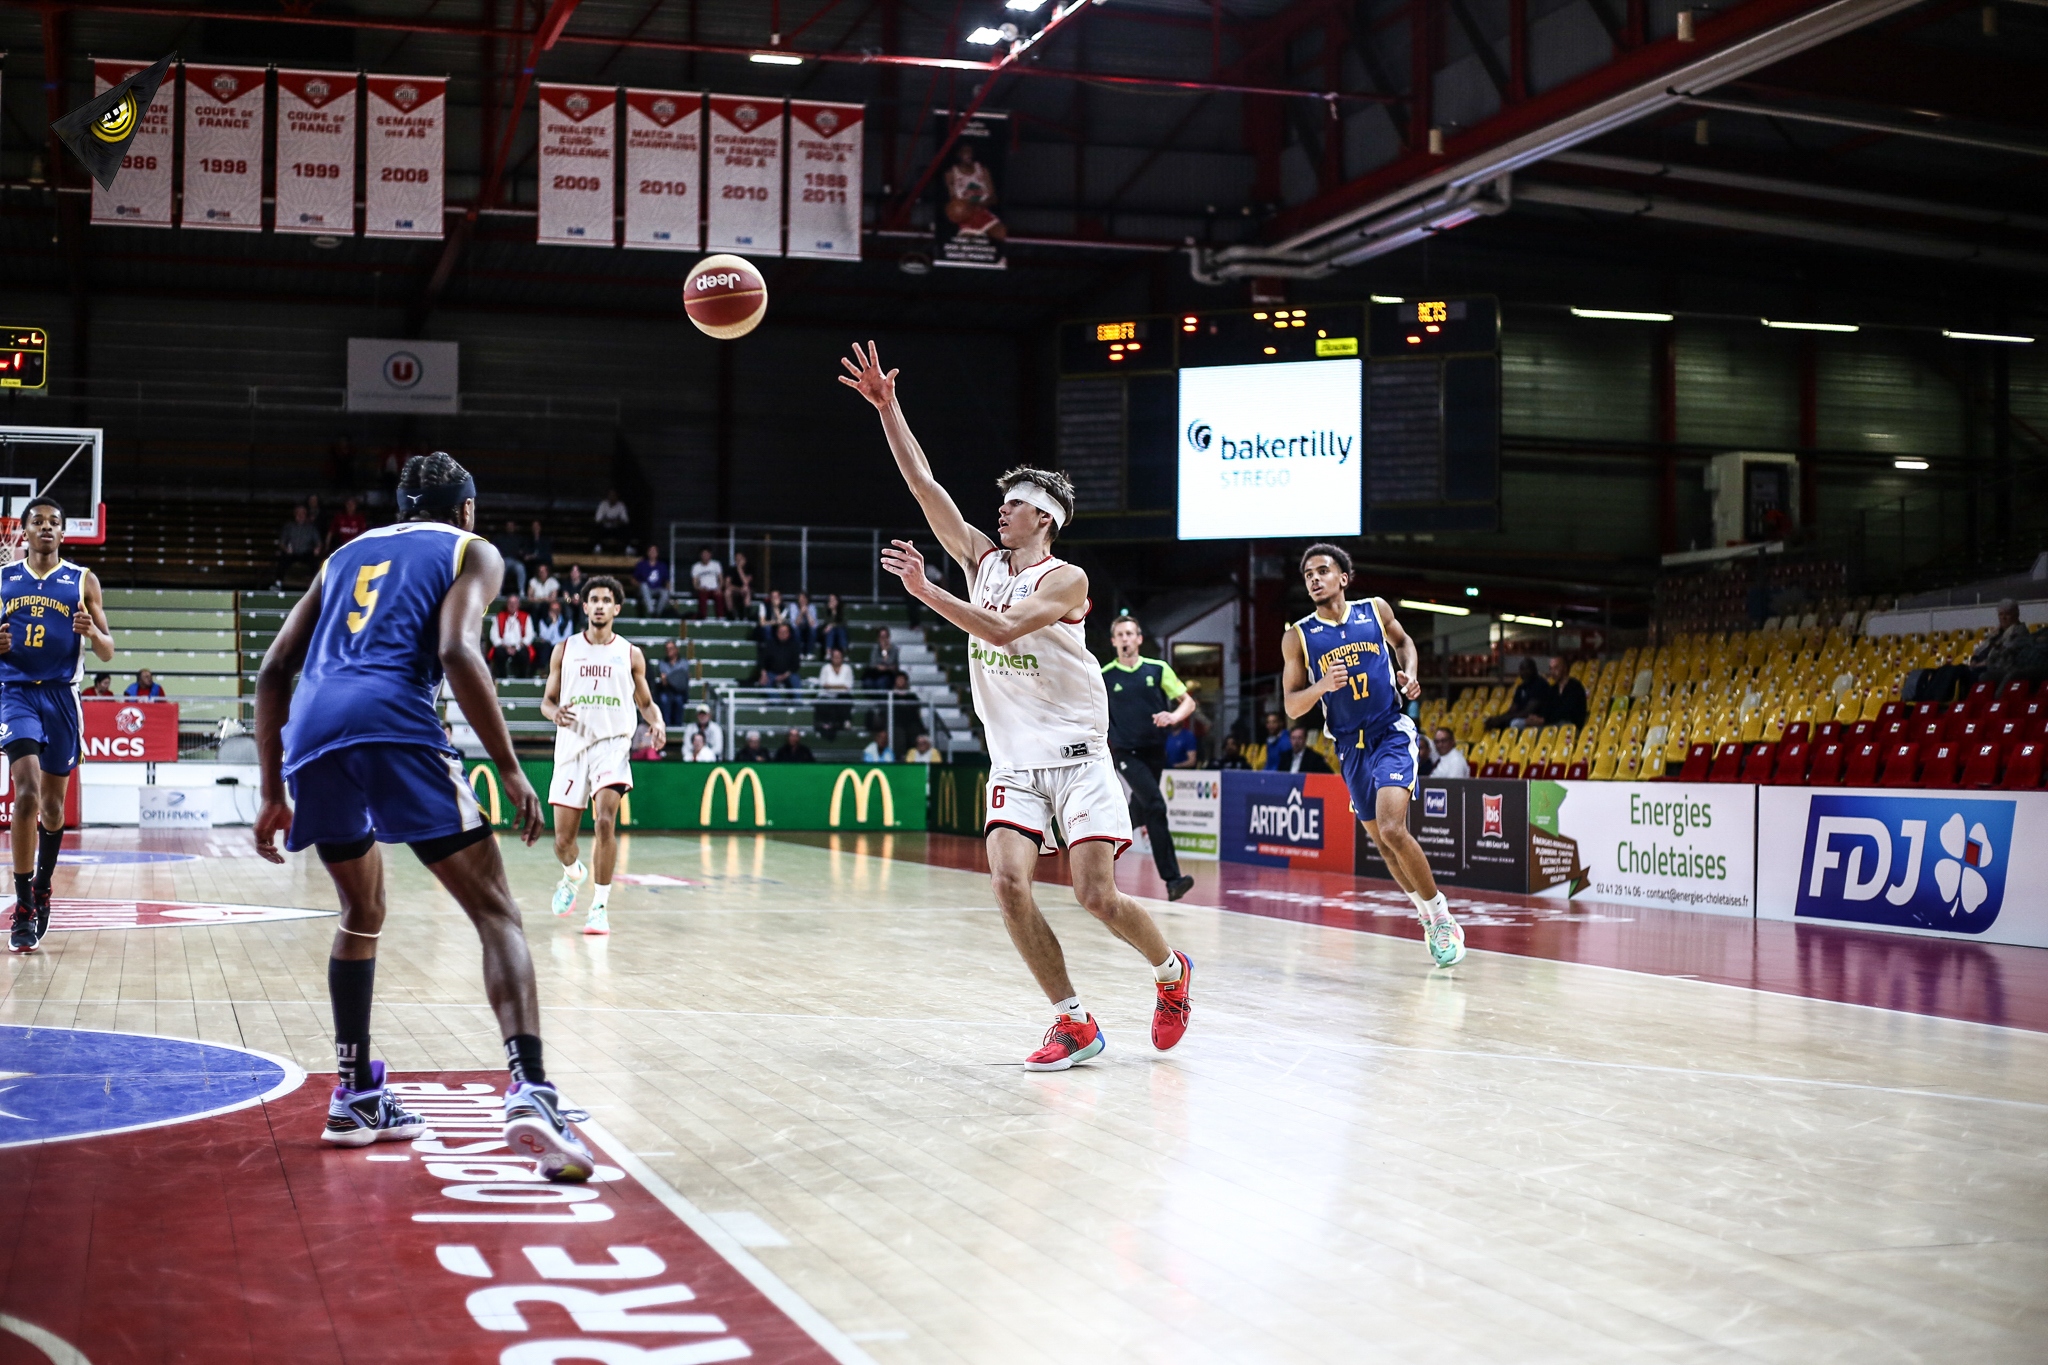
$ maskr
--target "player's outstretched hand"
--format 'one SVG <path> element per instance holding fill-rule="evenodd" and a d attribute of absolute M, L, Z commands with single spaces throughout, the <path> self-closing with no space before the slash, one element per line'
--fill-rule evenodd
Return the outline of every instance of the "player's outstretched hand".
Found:
<path fill-rule="evenodd" d="M 665 750 L 668 737 L 664 723 L 656 723 L 650 727 L 650 746 L 657 750 Z"/>
<path fill-rule="evenodd" d="M 273 863 L 282 864 L 285 860 L 283 852 L 276 845 L 276 837 L 282 833 L 288 833 L 292 820 L 292 808 L 282 799 L 263 802 L 255 822 L 254 833 L 256 848 L 260 857 Z"/>
<path fill-rule="evenodd" d="M 515 829 L 524 844 L 532 846 L 544 831 L 544 821 L 540 799 L 531 784 L 521 772 L 503 773 L 505 790 L 515 809 Z"/>
<path fill-rule="evenodd" d="M 858 342 L 853 346 L 851 359 L 842 357 L 841 364 L 849 373 L 839 377 L 839 382 L 853 388 L 878 409 L 885 409 L 895 399 L 895 381 L 899 371 L 893 369 L 885 372 L 881 369 L 874 341 L 869 341 L 864 355 Z"/>
<path fill-rule="evenodd" d="M 1336 692 L 1349 684 L 1349 672 L 1347 666 L 1341 663 L 1335 663 L 1328 667 L 1323 676 L 1323 690 L 1325 695 Z"/>
<path fill-rule="evenodd" d="M 895 540 L 881 552 L 881 563 L 885 570 L 901 579 L 910 595 L 921 599 L 929 584 L 925 571 L 925 561 L 921 553 L 913 543 L 905 540 Z"/>
<path fill-rule="evenodd" d="M 0 654 L 5 654 L 11 650 L 12 642 L 11 623 L 0 621 Z"/>
<path fill-rule="evenodd" d="M 1419 680 L 1403 671 L 1397 670 L 1395 677 L 1397 688 L 1402 696 L 1412 700 L 1420 697 L 1422 689 Z"/>

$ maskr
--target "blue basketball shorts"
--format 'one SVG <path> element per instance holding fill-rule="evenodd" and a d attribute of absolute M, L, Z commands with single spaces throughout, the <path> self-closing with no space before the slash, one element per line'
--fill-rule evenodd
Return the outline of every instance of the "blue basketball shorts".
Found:
<path fill-rule="evenodd" d="M 77 767 L 82 751 L 82 720 L 79 696 L 70 679 L 36 682 L 8 681 L 0 684 L 0 748 L 12 759 L 27 753 L 37 753 L 42 771 L 51 775 L 68 775 Z"/>
<path fill-rule="evenodd" d="M 331 750 L 301 765 L 287 777 L 295 810 L 286 847 L 295 852 L 317 844 L 347 845 L 373 836 L 378 842 L 418 844 L 483 829 L 486 819 L 464 777 L 460 759 L 446 751 L 423 744 L 380 742 Z"/>
<path fill-rule="evenodd" d="M 1397 715 L 1391 723 L 1376 731 L 1357 732 L 1337 738 L 1340 770 L 1348 789 L 1354 815 L 1365 820 L 1376 819 L 1376 795 L 1380 789 L 1390 787 L 1406 789 L 1412 796 L 1417 779 L 1418 735 L 1412 721 L 1406 715 Z"/>

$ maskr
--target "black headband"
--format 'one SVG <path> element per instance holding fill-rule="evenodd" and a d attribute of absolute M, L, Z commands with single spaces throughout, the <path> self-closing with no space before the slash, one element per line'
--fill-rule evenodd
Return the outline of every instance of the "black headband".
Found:
<path fill-rule="evenodd" d="M 401 487 L 396 494 L 400 520 L 409 520 L 417 511 L 444 512 L 456 510 L 466 501 L 476 498 L 476 490 L 473 476 L 466 476 L 460 483 L 440 484 L 415 492 L 409 492 Z"/>

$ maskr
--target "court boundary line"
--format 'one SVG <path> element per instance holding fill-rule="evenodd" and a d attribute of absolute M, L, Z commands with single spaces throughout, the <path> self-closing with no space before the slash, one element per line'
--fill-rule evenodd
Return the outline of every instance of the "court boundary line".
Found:
<path fill-rule="evenodd" d="M 6 1331 L 41 1351 L 53 1365 L 92 1365 L 91 1361 L 79 1350 L 54 1333 L 38 1325 L 8 1314 L 0 1313 L 0 1331 Z"/>
<path fill-rule="evenodd" d="M 278 1083 L 265 1093 L 223 1106 L 166 1119 L 89 1132 L 0 1143 L 0 1150 L 101 1137 L 146 1130 L 213 1117 L 268 1103 L 296 1091 L 307 1080 L 307 1074 L 294 1060 L 243 1045 L 136 1031 L 71 1027 L 60 1025 L 34 1025 L 6 1024 L 32 1033 L 39 1030 L 70 1033 L 97 1033 L 112 1036 L 149 1038 L 238 1051 L 277 1065 L 284 1072 Z"/>
<path fill-rule="evenodd" d="M 879 1365 L 874 1359 L 741 1244 L 729 1232 L 665 1180 L 599 1122 L 591 1118 L 576 1125 L 590 1133 L 610 1157 L 818 1345 L 842 1365 Z"/>

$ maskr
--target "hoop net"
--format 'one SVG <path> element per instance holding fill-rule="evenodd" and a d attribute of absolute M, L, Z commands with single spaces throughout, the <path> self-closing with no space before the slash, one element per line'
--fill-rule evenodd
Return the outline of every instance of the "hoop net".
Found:
<path fill-rule="evenodd" d="M 0 568 L 22 561 L 25 557 L 25 535 L 21 518 L 0 515 Z"/>

